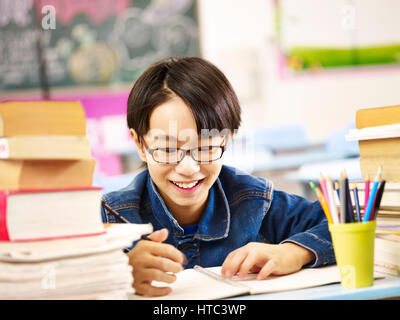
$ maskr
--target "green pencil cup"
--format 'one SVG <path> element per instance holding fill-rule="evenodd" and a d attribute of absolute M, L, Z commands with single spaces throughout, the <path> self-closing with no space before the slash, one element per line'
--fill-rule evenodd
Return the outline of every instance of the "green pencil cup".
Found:
<path fill-rule="evenodd" d="M 374 275 L 373 271 L 374 265 L 374 246 L 376 225 L 376 221 L 370 221 L 370 222 L 334 224 L 329 224 L 329 228 L 332 238 L 336 260 L 341 276 L 341 285 L 345 288 L 356 288 L 365 287 L 373 285 Z"/>

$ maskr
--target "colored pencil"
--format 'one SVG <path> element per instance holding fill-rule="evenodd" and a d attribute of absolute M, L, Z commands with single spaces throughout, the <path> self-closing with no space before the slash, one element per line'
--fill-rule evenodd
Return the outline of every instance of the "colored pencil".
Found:
<path fill-rule="evenodd" d="M 339 187 L 340 189 L 339 184 L 336 180 L 335 182 L 335 186 L 334 187 L 337 194 L 337 198 L 339 201 L 340 203 L 340 194 Z"/>
<path fill-rule="evenodd" d="M 332 182 L 329 176 L 327 176 L 326 179 L 326 186 L 329 202 L 331 204 L 331 208 L 330 212 L 332 217 L 332 220 L 334 224 L 338 224 L 339 222 L 338 212 L 337 210 L 336 203 L 334 199 L 334 197 L 335 191 L 334 193 Z"/>
<path fill-rule="evenodd" d="M 327 203 L 320 189 L 318 187 L 314 186 L 316 185 L 312 182 L 309 183 L 315 193 L 325 214 L 328 221 L 328 223 L 332 224 L 333 223 L 329 210 Z"/>
<path fill-rule="evenodd" d="M 365 212 L 363 220 L 363 222 L 368 222 L 370 219 L 374 202 L 376 197 L 378 187 L 382 169 L 381 166 L 378 169 L 376 176 L 373 182 L 372 187 L 368 200 L 367 207 L 365 208 Z"/>
<path fill-rule="evenodd" d="M 320 173 L 320 177 L 319 182 L 320 180 L 320 186 L 323 194 L 328 206 L 331 217 L 332 215 L 332 206 L 330 202 L 327 189 L 326 180 L 322 173 Z"/>
<path fill-rule="evenodd" d="M 354 183 L 352 186 L 354 197 L 355 206 L 356 208 L 357 222 L 361 222 L 362 221 L 360 207 L 359 203 L 358 190 L 357 186 Z"/>
<path fill-rule="evenodd" d="M 381 201 L 383 194 L 386 181 L 384 180 L 382 180 L 380 184 L 377 192 L 377 196 L 376 198 L 374 211 L 372 217 L 371 215 L 371 220 L 375 220 L 377 216 L 379 209 Z"/>
<path fill-rule="evenodd" d="M 365 195 L 364 200 L 364 214 L 365 216 L 365 212 L 368 202 L 369 195 L 370 191 L 370 184 L 369 175 L 367 175 L 367 177 L 365 181 L 365 190 L 364 197 Z"/>
<path fill-rule="evenodd" d="M 346 223 L 347 209 L 347 203 L 345 185 L 345 172 L 343 171 L 340 178 L 339 182 L 340 200 L 340 222 L 342 223 Z"/>
<path fill-rule="evenodd" d="M 349 184 L 346 170 L 344 170 L 345 178 L 344 180 L 345 186 L 346 197 L 347 213 L 346 221 L 349 222 L 354 222 L 354 213 L 351 199 L 350 192 Z"/>

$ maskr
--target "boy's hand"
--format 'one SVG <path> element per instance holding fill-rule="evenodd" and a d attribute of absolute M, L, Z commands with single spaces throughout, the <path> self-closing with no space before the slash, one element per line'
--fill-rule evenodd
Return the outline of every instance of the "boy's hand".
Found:
<path fill-rule="evenodd" d="M 239 278 L 244 278 L 249 272 L 258 273 L 257 277 L 258 281 L 267 278 L 270 274 L 281 275 L 292 273 L 300 270 L 302 266 L 310 262 L 315 259 L 315 255 L 310 251 L 300 246 L 293 243 L 285 243 L 276 245 L 252 242 L 244 246 L 229 253 L 222 266 L 222 275 L 228 278 L 230 278 L 238 273 Z"/>
<path fill-rule="evenodd" d="M 154 280 L 161 281 L 167 283 L 173 283 L 176 279 L 175 273 L 177 273 L 183 270 L 182 265 L 186 259 L 182 253 L 172 245 L 163 243 L 168 237 L 168 229 L 162 229 L 152 233 L 149 237 L 151 240 L 140 240 L 131 251 L 127 253 L 129 259 L 129 263 L 133 268 L 133 276 L 134 280 L 133 285 L 137 294 L 149 296 L 161 296 L 169 294 L 171 291 L 171 287 L 155 287 L 150 284 Z"/>

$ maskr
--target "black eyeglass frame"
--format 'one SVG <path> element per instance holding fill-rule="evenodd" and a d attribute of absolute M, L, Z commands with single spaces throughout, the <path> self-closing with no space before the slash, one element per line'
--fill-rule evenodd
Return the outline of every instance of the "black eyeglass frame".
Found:
<path fill-rule="evenodd" d="M 181 162 L 187 154 L 189 152 L 192 159 L 195 161 L 199 163 L 211 163 L 221 159 L 226 149 L 226 145 L 218 146 L 207 146 L 210 147 L 217 147 L 223 149 L 219 158 L 213 160 L 205 161 L 196 160 L 194 156 L 194 151 L 203 147 L 198 147 L 190 149 L 174 148 L 157 148 L 151 149 L 153 148 L 148 148 L 146 143 L 143 138 L 141 140 L 143 145 L 145 149 L 152 157 L 155 162 L 163 164 L 177 164 Z M 174 162 L 164 162 L 156 160 L 154 156 L 154 152 L 161 149 L 175 149 L 181 151 L 181 157 L 178 161 Z"/>

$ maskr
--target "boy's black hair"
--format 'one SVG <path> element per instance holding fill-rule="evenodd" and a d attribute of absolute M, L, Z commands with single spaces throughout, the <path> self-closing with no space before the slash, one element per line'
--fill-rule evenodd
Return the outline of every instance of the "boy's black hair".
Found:
<path fill-rule="evenodd" d="M 231 85 L 223 73 L 211 63 L 199 57 L 172 57 L 157 62 L 152 65 L 137 79 L 129 95 L 127 107 L 127 119 L 128 127 L 134 129 L 140 138 L 148 132 L 150 115 L 155 107 L 169 100 L 175 95 L 179 96 L 191 110 L 194 116 L 199 135 L 202 129 L 216 129 L 220 131 L 228 129 L 232 131 L 239 128 L 241 120 L 241 110 L 238 99 Z"/>

